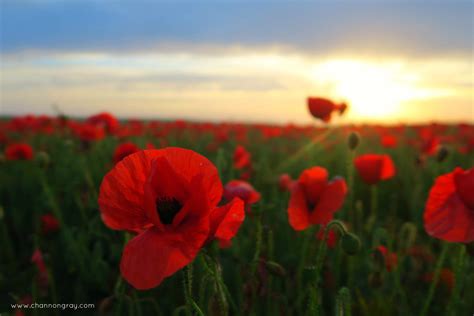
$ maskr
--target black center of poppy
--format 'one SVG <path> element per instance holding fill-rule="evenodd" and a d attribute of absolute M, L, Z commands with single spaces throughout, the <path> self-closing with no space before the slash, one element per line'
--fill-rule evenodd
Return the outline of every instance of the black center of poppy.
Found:
<path fill-rule="evenodd" d="M 174 218 L 179 211 L 181 210 L 182 206 L 182 205 L 177 199 L 173 198 L 164 197 L 162 198 L 158 198 L 156 201 L 156 208 L 160 219 L 163 224 L 167 225 L 172 223 Z"/>

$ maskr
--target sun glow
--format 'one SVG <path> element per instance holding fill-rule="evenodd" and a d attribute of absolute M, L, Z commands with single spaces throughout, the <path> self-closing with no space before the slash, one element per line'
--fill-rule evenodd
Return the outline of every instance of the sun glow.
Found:
<path fill-rule="evenodd" d="M 347 101 L 350 105 L 350 114 L 353 119 L 374 120 L 388 120 L 393 119 L 402 114 L 403 109 L 402 104 L 415 100 L 429 98 L 436 93 L 418 86 L 418 76 L 404 69 L 403 65 L 399 63 L 380 64 L 348 60 L 336 60 L 334 61 L 328 61 L 314 67 L 312 74 L 313 79 L 320 83 L 325 83 L 333 97 Z"/>

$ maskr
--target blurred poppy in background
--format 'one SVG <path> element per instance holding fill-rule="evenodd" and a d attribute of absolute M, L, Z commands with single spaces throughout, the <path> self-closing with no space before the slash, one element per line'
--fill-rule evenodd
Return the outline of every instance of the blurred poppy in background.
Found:
<path fill-rule="evenodd" d="M 384 155 L 370 154 L 366 154 L 355 158 L 354 164 L 360 176 L 365 183 L 370 184 L 376 184 L 383 180 L 387 180 L 391 178 L 395 175 L 395 167 L 393 162 L 390 156 L 383 154 Z"/>
<path fill-rule="evenodd" d="M 237 197 L 243 200 L 245 204 L 245 208 L 247 212 L 250 212 L 251 205 L 259 201 L 262 195 L 257 191 L 254 188 L 251 184 L 245 181 L 241 180 L 231 180 L 225 185 L 224 190 L 223 196 L 224 200 L 229 201 L 236 197 Z"/>
<path fill-rule="evenodd" d="M 307 100 L 308 108 L 312 116 L 325 122 L 330 122 L 331 118 L 333 112 L 337 112 L 341 115 L 346 111 L 347 107 L 346 103 L 337 104 L 332 101 L 328 99 L 316 97 L 309 97 Z"/>
<path fill-rule="evenodd" d="M 126 143 L 119 144 L 116 148 L 113 155 L 113 160 L 114 164 L 116 164 L 127 156 L 136 152 L 140 150 L 134 143 L 130 142 L 126 142 Z"/>
<path fill-rule="evenodd" d="M 5 150 L 5 155 L 8 160 L 29 160 L 33 158 L 34 154 L 33 149 L 29 144 L 23 143 L 15 143 L 7 146 Z"/>

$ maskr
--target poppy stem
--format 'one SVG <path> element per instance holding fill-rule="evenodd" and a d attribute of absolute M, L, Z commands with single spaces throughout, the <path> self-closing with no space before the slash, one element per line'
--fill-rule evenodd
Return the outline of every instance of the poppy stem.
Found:
<path fill-rule="evenodd" d="M 204 316 L 204 314 L 198 305 L 195 301 L 192 296 L 193 290 L 192 292 L 193 271 L 193 262 L 191 262 L 185 269 L 185 283 L 187 286 L 187 288 L 185 288 L 185 294 L 187 291 L 187 304 L 189 304 L 189 310 L 193 310 L 198 314 L 196 315 Z"/>
<path fill-rule="evenodd" d="M 371 204 L 370 211 L 370 216 L 367 223 L 367 229 L 369 232 L 371 231 L 373 226 L 376 222 L 377 218 L 377 214 L 378 210 L 377 211 L 378 205 L 378 194 L 377 187 L 376 185 L 372 185 L 370 191 Z"/>
<path fill-rule="evenodd" d="M 342 287 L 339 291 L 336 300 L 336 315 L 339 316 L 350 316 L 351 314 L 351 297 L 350 290 L 346 287 Z"/>
<path fill-rule="evenodd" d="M 336 226 L 341 228 L 337 221 L 331 221 L 327 226 L 324 232 L 324 238 L 320 242 L 316 258 L 316 260 L 313 281 L 314 282 L 312 286 L 311 285 L 309 307 L 312 315 L 320 315 L 320 311 L 322 303 L 320 300 L 322 298 L 320 294 L 320 284 L 322 269 L 323 264 L 327 249 L 326 239 L 330 230 L 331 226 Z"/>
<path fill-rule="evenodd" d="M 122 307 L 123 303 L 123 286 L 124 284 L 122 276 L 119 274 L 114 287 L 114 295 L 117 299 L 118 300 L 118 304 L 116 310 L 116 314 L 120 314 L 121 312 Z M 130 233 L 125 233 L 124 235 L 124 239 L 123 243 L 124 247 L 127 244 L 131 237 Z"/>
<path fill-rule="evenodd" d="M 309 230 L 305 232 L 304 240 L 303 241 L 303 245 L 301 249 L 301 253 L 299 263 L 298 265 L 296 278 L 297 282 L 298 289 L 297 293 L 298 297 L 298 302 L 303 302 L 302 298 L 304 297 L 303 288 L 303 282 L 302 278 L 304 267 L 306 263 L 307 255 L 310 241 L 313 234 L 311 229 L 309 229 Z"/>
<path fill-rule="evenodd" d="M 454 273 L 455 277 L 455 282 L 453 291 L 451 295 L 450 300 L 448 304 L 446 315 L 451 316 L 455 316 L 457 308 L 459 304 L 461 294 L 461 285 L 463 278 L 465 268 L 466 264 L 465 256 L 466 252 L 466 246 L 461 243 L 459 250 L 456 260 L 455 265 L 455 269 Z"/>
<path fill-rule="evenodd" d="M 433 279 L 430 286 L 429 291 L 422 309 L 420 316 L 426 316 L 428 312 L 432 300 L 438 283 L 441 270 L 444 263 L 449 246 L 449 244 L 445 242 L 444 241 L 442 248 L 441 253 L 436 264 L 435 270 L 433 275 Z"/>
<path fill-rule="evenodd" d="M 353 163 L 355 156 L 355 150 L 353 150 L 349 149 L 348 159 L 347 162 L 347 173 L 348 195 L 348 206 L 347 221 L 354 224 L 355 222 L 354 199 L 354 163 Z"/>

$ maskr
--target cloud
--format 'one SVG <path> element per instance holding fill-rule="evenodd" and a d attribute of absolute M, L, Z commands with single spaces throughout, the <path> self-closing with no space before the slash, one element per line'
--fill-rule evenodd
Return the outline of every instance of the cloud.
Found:
<path fill-rule="evenodd" d="M 2 18 L 1 45 L 3 54 L 42 50 L 123 53 L 170 50 L 186 50 L 238 47 L 254 48 L 273 47 L 315 55 L 347 52 L 354 54 L 437 55 L 471 54 L 472 49 L 473 5 L 472 1 L 425 1 L 421 2 L 399 1 L 348 1 L 344 2 L 274 1 L 258 2 L 236 1 L 219 2 L 209 1 L 204 2 L 100 1 L 7 1 L 1 3 Z"/>

